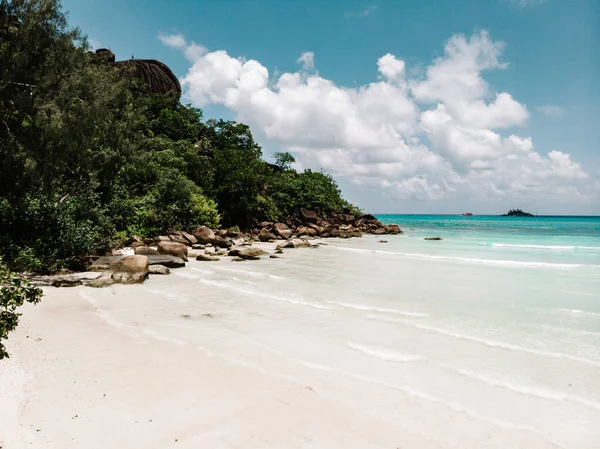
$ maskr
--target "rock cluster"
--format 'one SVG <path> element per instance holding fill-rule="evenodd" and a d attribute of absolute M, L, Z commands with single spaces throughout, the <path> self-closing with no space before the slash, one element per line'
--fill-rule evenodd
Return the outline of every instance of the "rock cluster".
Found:
<path fill-rule="evenodd" d="M 364 214 L 357 217 L 348 209 L 331 213 L 328 217 L 321 218 L 313 211 L 302 208 L 297 216 L 288 217 L 285 223 L 267 222 L 258 223 L 251 233 L 261 241 L 269 241 L 279 238 L 288 239 L 293 236 L 302 237 L 302 236 L 328 238 L 333 237 L 345 238 L 360 237 L 364 234 L 382 235 L 387 234 L 399 234 L 403 232 L 398 225 L 384 225 L 374 216 L 370 214 Z"/>

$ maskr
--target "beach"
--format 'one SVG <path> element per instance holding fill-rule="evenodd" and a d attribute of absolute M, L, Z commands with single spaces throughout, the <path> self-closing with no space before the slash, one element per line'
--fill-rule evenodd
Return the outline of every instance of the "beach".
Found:
<path fill-rule="evenodd" d="M 168 276 L 152 276 L 141 286 L 114 285 L 103 289 L 46 287 L 41 305 L 24 307 L 20 325 L 7 343 L 11 358 L 0 363 L 0 447 L 4 449 L 37 448 L 295 448 L 596 448 L 600 437 L 600 252 L 593 237 L 562 235 L 488 233 L 416 225 L 401 236 L 367 236 L 357 239 L 325 239 L 321 247 L 286 250 L 281 258 L 233 263 L 228 257 L 216 262 L 191 261 Z M 423 240 L 440 234 L 442 241 Z"/>

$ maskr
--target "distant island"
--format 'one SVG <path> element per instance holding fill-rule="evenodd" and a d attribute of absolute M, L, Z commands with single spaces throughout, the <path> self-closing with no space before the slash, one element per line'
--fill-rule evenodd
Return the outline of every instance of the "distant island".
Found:
<path fill-rule="evenodd" d="M 534 215 L 530 213 L 525 212 L 520 209 L 515 209 L 517 210 L 511 210 L 507 213 L 500 216 L 522 217 L 533 217 Z"/>

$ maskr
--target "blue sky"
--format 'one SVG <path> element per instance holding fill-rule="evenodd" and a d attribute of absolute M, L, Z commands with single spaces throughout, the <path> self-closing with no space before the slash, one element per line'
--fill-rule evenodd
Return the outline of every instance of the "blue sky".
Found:
<path fill-rule="evenodd" d="M 95 45 L 112 48 L 118 59 L 152 58 L 167 62 L 186 87 L 186 100 L 204 109 L 206 117 L 222 117 L 249 122 L 266 155 L 279 149 L 293 151 L 302 167 L 323 168 L 335 175 L 348 199 L 373 212 L 462 212 L 497 213 L 513 207 L 539 209 L 540 213 L 600 214 L 600 128 L 597 124 L 600 111 L 600 1 L 585 0 L 325 1 L 290 1 L 106 0 L 100 6 L 91 0 L 62 0 L 72 24 L 81 27 Z"/>

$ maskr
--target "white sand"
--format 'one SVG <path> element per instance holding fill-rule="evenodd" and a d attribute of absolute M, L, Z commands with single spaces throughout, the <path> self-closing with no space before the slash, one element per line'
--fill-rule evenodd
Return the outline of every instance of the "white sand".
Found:
<path fill-rule="evenodd" d="M 596 424 L 600 415 L 600 369 L 593 351 L 582 352 L 593 335 L 571 344 L 563 356 L 559 343 L 569 336 L 560 328 L 560 340 L 548 341 L 549 349 L 536 347 L 537 341 L 511 341 L 517 334 L 512 328 L 488 341 L 468 326 L 498 316 L 494 330 L 515 324 L 502 318 L 501 297 L 489 314 L 478 299 L 517 274 L 534 286 L 538 271 L 513 270 L 399 258 L 386 253 L 345 251 L 348 247 L 380 249 L 375 237 L 348 243 L 331 240 L 322 248 L 285 251 L 284 258 L 238 263 L 225 258 L 218 262 L 192 262 L 168 276 L 153 276 L 141 286 L 46 288 L 41 305 L 24 307 L 21 323 L 7 343 L 11 358 L 0 362 L 0 449 L 72 449 L 266 448 L 365 449 L 373 448 L 538 449 L 596 449 L 600 431 Z M 462 313 L 458 331 L 447 331 L 450 317 Z M 525 291 L 522 295 L 547 297 L 550 293 Z M 471 278 L 468 289 L 455 280 Z M 412 243 L 404 238 L 397 245 Z"/>
<path fill-rule="evenodd" d="M 304 447 L 317 448 L 440 447 L 422 437 L 400 430 L 393 425 L 364 415 L 360 410 L 350 409 L 312 383 L 286 379 L 224 360 L 197 349 L 139 334 L 135 336 L 102 320 L 89 303 L 82 300 L 78 293 L 83 287 L 68 289 L 46 289 L 46 295 L 39 306 L 26 306 L 18 330 L 11 336 L 8 347 L 13 357 L 0 363 L 0 445 L 3 449 L 42 448 L 128 449 L 139 448 L 283 448 Z M 127 295 L 141 294 L 140 286 L 127 288 Z"/>

